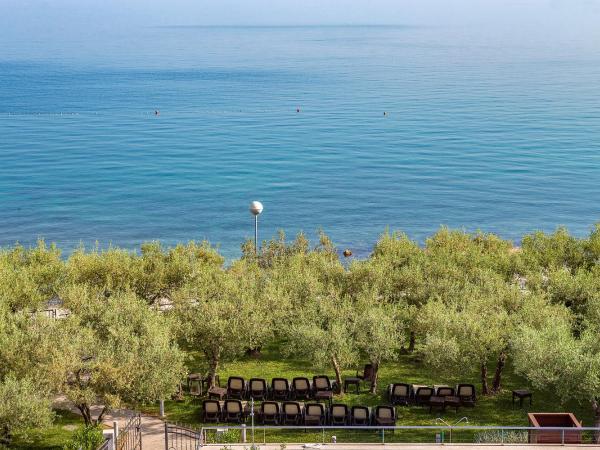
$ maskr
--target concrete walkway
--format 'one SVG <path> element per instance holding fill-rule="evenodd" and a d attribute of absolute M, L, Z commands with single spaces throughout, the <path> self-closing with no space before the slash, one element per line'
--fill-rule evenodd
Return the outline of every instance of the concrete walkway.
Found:
<path fill-rule="evenodd" d="M 142 444 L 142 448 L 145 450 L 165 450 L 164 427 L 164 422 L 157 417 L 142 415 L 141 418 Z M 119 429 L 122 429 L 126 424 L 129 419 L 134 412 L 126 410 L 112 412 L 106 415 L 103 421 L 104 426 L 108 429 L 112 429 L 114 420 L 118 423 Z"/>
<path fill-rule="evenodd" d="M 141 415 L 142 446 L 144 450 L 165 450 L 164 433 L 164 422 L 157 417 Z M 116 410 L 105 415 L 103 419 L 102 424 L 106 434 L 112 434 L 113 424 L 116 420 L 120 429 L 123 429 L 131 416 L 137 413 L 130 410 Z M 54 399 L 53 406 L 58 409 L 68 410 L 76 414 L 81 414 L 65 397 L 59 396 Z M 93 417 L 97 417 L 103 407 L 94 405 L 91 409 Z"/>
<path fill-rule="evenodd" d="M 286 444 L 285 450 L 379 450 L 386 449 L 391 450 L 395 449 L 404 450 L 410 449 L 425 450 L 439 450 L 445 448 L 450 448 L 454 450 L 488 450 L 496 448 L 504 450 L 516 450 L 520 449 L 541 450 L 573 450 L 585 448 L 600 448 L 600 446 L 590 445 L 569 446 L 555 445 L 511 445 L 491 444 L 487 445 L 475 444 L 304 444 Z M 258 444 L 261 450 L 281 450 L 280 444 Z M 249 448 L 249 444 L 241 445 L 226 445 L 233 450 L 243 450 Z M 223 445 L 216 444 L 212 445 L 206 445 L 202 448 L 213 450 L 222 449 Z M 156 450 L 164 450 L 164 443 L 163 447 Z M 145 446 L 143 450 L 147 450 Z"/>

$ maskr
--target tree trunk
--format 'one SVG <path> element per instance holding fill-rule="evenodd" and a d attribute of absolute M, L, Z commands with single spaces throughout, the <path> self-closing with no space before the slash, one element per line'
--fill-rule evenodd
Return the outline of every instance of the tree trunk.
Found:
<path fill-rule="evenodd" d="M 408 352 L 412 353 L 413 351 L 414 353 L 416 338 L 415 333 L 414 331 L 410 331 L 409 342 Z"/>
<path fill-rule="evenodd" d="M 335 356 L 331 356 L 331 365 L 333 365 L 333 370 L 335 373 L 335 381 L 339 387 L 341 393 L 342 391 L 342 369 L 340 366 L 340 364 Z"/>
<path fill-rule="evenodd" d="M 178 385 L 177 391 L 173 394 L 172 394 L 171 398 L 176 401 L 182 401 L 184 400 L 184 396 L 183 391 L 182 382 L 179 382 Z"/>
<path fill-rule="evenodd" d="M 103 418 L 105 414 L 108 410 L 107 406 L 104 406 L 101 412 L 95 421 L 95 425 L 99 425 L 102 421 Z"/>
<path fill-rule="evenodd" d="M 489 395 L 490 391 L 489 390 L 487 378 L 488 373 L 487 364 L 485 362 L 481 364 L 481 375 L 482 391 L 482 395 Z"/>
<path fill-rule="evenodd" d="M 331 358 L 331 365 L 333 366 L 333 370 L 335 373 L 335 381 L 338 387 L 339 391 L 339 392 L 343 392 L 342 379 L 342 369 L 340 366 L 340 364 L 337 359 L 334 354 Z"/>
<path fill-rule="evenodd" d="M 209 371 L 208 375 L 209 379 L 209 388 L 216 387 L 216 377 L 219 364 L 219 358 L 218 353 L 212 352 L 209 357 Z"/>
<path fill-rule="evenodd" d="M 600 428 L 600 406 L 597 399 L 593 399 L 592 402 L 592 407 L 594 414 L 594 427 L 598 428 L 599 426 Z M 595 445 L 596 444 L 600 444 L 600 432 L 594 432 L 594 437 L 593 437 Z"/>
<path fill-rule="evenodd" d="M 248 349 L 247 349 L 245 353 L 249 356 L 253 357 L 254 358 L 259 358 L 261 355 L 261 349 L 262 349 L 259 345 L 259 347 Z"/>
<path fill-rule="evenodd" d="M 503 369 L 504 369 L 507 356 L 505 352 L 506 351 L 502 351 L 498 358 L 492 385 L 492 393 L 498 393 L 501 388 L 501 378 Z"/>
<path fill-rule="evenodd" d="M 90 408 L 88 404 L 83 403 L 81 404 L 77 404 L 76 406 L 77 408 L 81 413 L 84 420 L 85 426 L 88 427 L 92 425 L 92 421 Z"/>
<path fill-rule="evenodd" d="M 81 412 L 86 427 L 92 426 L 92 425 L 96 426 L 100 424 L 105 414 L 108 410 L 108 406 L 104 406 L 102 410 L 98 416 L 95 420 L 93 419 L 90 407 L 88 404 L 83 403 L 81 404 L 76 404 L 77 409 Z"/>
<path fill-rule="evenodd" d="M 376 394 L 377 388 L 378 374 L 379 366 L 379 362 L 375 362 L 371 361 L 372 367 L 373 367 L 372 372 L 372 376 L 370 388 L 370 392 L 373 394 Z"/>

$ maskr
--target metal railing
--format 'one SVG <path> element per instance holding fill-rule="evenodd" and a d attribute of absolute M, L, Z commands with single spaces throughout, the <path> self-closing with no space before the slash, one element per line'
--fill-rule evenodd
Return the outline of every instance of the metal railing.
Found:
<path fill-rule="evenodd" d="M 106 437 L 102 443 L 98 446 L 96 450 L 111 450 L 112 446 L 112 438 L 110 437 Z"/>
<path fill-rule="evenodd" d="M 213 444 L 221 445 L 242 443 L 246 445 L 276 443 L 345 443 L 368 444 L 417 443 L 443 444 L 448 443 L 515 444 L 523 445 L 548 443 L 563 444 L 591 444 L 600 442 L 600 428 L 592 427 L 545 427 L 489 426 L 458 425 L 390 426 L 256 426 L 252 428 L 245 425 L 202 426 L 197 428 L 165 423 L 165 450 L 190 450 Z"/>
<path fill-rule="evenodd" d="M 115 433 L 116 442 L 115 446 L 116 450 L 142 450 L 141 414 L 135 414 L 129 418 L 123 428 Z"/>

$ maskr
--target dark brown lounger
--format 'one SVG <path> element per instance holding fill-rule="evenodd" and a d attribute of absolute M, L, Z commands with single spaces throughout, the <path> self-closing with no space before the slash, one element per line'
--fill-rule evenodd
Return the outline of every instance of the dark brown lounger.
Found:
<path fill-rule="evenodd" d="M 290 388 L 288 380 L 284 378 L 273 378 L 271 384 L 270 393 L 272 400 L 288 400 L 290 393 Z"/>
<path fill-rule="evenodd" d="M 304 399 L 304 400 L 310 398 L 311 394 L 311 387 L 308 378 L 302 377 L 297 377 L 292 380 L 292 394 L 293 398 L 297 400 Z"/>

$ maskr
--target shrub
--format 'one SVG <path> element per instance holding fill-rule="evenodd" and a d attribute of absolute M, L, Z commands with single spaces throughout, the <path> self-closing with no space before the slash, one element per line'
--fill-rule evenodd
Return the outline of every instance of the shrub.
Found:
<path fill-rule="evenodd" d="M 99 427 L 91 426 L 83 426 L 74 432 L 70 442 L 63 447 L 64 450 L 96 450 L 104 440 L 102 431 Z"/>
<path fill-rule="evenodd" d="M 474 439 L 474 443 L 488 444 L 496 444 L 500 443 L 511 444 L 519 444 L 528 442 L 528 433 L 525 431 L 510 431 L 493 430 L 489 431 L 485 431 L 475 434 Z"/>
<path fill-rule="evenodd" d="M 211 444 L 229 444 L 240 443 L 241 439 L 240 431 L 235 429 L 228 429 L 220 433 L 211 434 L 206 436 L 206 443 Z"/>

